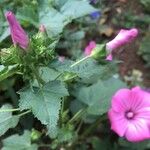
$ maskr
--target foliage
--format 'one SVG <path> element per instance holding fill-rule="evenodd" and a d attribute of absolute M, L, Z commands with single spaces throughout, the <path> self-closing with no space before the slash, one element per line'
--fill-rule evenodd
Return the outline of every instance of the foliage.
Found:
<path fill-rule="evenodd" d="M 126 88 L 126 84 L 121 79 L 118 74 L 118 65 L 121 61 L 114 60 L 110 61 L 106 61 L 107 52 L 104 44 L 98 45 L 95 57 L 84 55 L 82 49 L 85 44 L 85 40 L 94 31 L 98 31 L 94 28 L 101 25 L 90 18 L 89 14 L 99 10 L 93 6 L 98 7 L 99 2 L 93 5 L 87 0 L 26 0 L 0 1 L 0 89 L 0 103 L 2 106 L 0 109 L 0 133 L 2 144 L 2 150 L 25 150 L 50 149 L 92 149 L 96 150 L 103 149 L 110 149 L 114 150 L 122 148 L 123 149 L 129 148 L 134 149 L 139 147 L 122 139 L 112 134 L 108 120 L 107 113 L 110 107 L 112 97 L 116 91 L 122 88 Z M 24 50 L 17 45 L 12 45 L 12 41 L 9 40 L 9 28 L 4 15 L 7 10 L 13 11 L 16 17 L 29 36 L 30 39 L 28 48 Z M 139 52 L 147 62 L 149 61 L 147 46 L 148 48 L 148 37 L 144 39 Z M 140 149 L 148 148 L 148 141 L 144 147 L 142 143 L 138 143 Z M 45 31 L 39 31 L 39 25 L 45 26 Z M 144 18 L 145 23 L 148 24 L 149 20 Z M 59 60 L 60 56 L 64 56 L 64 60 Z M 139 18 L 134 18 L 138 22 Z"/>
<path fill-rule="evenodd" d="M 149 48 L 150 44 L 149 41 L 150 35 L 148 32 L 147 36 L 144 37 L 142 42 L 140 46 L 139 53 L 138 51 L 139 55 L 141 55 L 143 59 L 147 62 L 147 66 L 150 66 L 150 53 Z"/>
<path fill-rule="evenodd" d="M 36 144 L 31 144 L 31 134 L 30 132 L 26 130 L 23 135 L 19 135 L 15 134 L 16 135 L 11 135 L 11 136 L 3 140 L 3 144 L 5 146 L 1 149 L 3 150 L 37 150 L 37 148 L 38 148 Z"/>

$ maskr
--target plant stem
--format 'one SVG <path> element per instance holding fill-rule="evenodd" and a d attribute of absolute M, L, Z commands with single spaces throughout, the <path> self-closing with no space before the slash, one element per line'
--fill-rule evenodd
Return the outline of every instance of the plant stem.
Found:
<path fill-rule="evenodd" d="M 68 123 L 72 123 L 76 120 L 81 116 L 84 114 L 85 110 L 86 109 L 82 109 L 80 110 L 70 119 Z"/>
<path fill-rule="evenodd" d="M 17 108 L 14 108 L 16 109 L 1 109 L 0 112 L 10 112 L 19 111 L 21 109 Z"/>
<path fill-rule="evenodd" d="M 28 110 L 18 115 L 20 117 L 27 114 L 31 112 L 31 110 Z"/>
<path fill-rule="evenodd" d="M 82 135 L 81 134 L 81 139 L 88 136 L 88 133 L 89 135 L 92 131 L 96 129 L 96 128 L 100 123 L 102 121 L 106 119 L 106 116 L 104 115 L 102 116 L 96 120 L 93 124 L 92 123 L 90 127 L 89 125 L 89 129 L 88 127 L 86 131 L 85 129 L 85 133 L 84 131 Z"/>
<path fill-rule="evenodd" d="M 35 66 L 33 66 L 31 67 L 34 74 L 40 86 L 40 82 L 43 86 L 45 83 L 45 81 L 39 76 L 39 72 L 33 67 Z"/>
<path fill-rule="evenodd" d="M 71 68 L 77 65 L 82 62 L 91 57 L 91 55 L 89 55 L 85 57 L 76 62 L 70 66 Z"/>

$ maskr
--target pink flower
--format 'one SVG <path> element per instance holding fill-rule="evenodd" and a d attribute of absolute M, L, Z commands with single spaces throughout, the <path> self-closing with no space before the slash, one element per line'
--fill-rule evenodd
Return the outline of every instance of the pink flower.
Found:
<path fill-rule="evenodd" d="M 115 132 L 121 137 L 123 137 L 127 138 L 128 141 L 134 142 L 141 141 L 146 139 L 150 139 L 150 93 L 147 92 L 141 89 L 139 88 L 141 87 L 135 87 L 130 90 L 128 89 L 121 89 L 113 96 L 111 109 L 109 110 L 108 115 L 109 118 L 111 123 L 111 129 Z"/>
<path fill-rule="evenodd" d="M 5 15 L 10 27 L 10 29 L 12 40 L 14 45 L 17 45 L 18 44 L 21 48 L 26 49 L 28 47 L 29 41 L 28 37 L 24 30 L 23 29 L 20 25 L 15 16 L 11 11 L 7 11 Z"/>
<path fill-rule="evenodd" d="M 60 62 L 64 62 L 65 58 L 65 56 L 59 56 L 58 59 Z"/>
<path fill-rule="evenodd" d="M 39 30 L 41 32 L 46 32 L 46 29 L 44 25 L 40 25 Z"/>
<path fill-rule="evenodd" d="M 84 51 L 85 56 L 86 56 L 90 55 L 92 51 L 96 46 L 96 42 L 94 41 L 90 41 L 88 45 L 86 47 Z"/>
<path fill-rule="evenodd" d="M 125 45 L 126 44 L 130 42 L 136 38 L 138 34 L 138 30 L 135 28 L 128 30 L 121 29 L 117 36 L 111 41 L 106 44 L 106 49 L 109 53 L 110 55 L 112 52 L 112 51 L 120 47 Z"/>

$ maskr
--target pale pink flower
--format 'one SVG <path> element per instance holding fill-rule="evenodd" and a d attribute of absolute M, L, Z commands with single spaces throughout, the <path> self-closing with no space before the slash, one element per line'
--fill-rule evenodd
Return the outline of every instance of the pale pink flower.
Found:
<path fill-rule="evenodd" d="M 46 29 L 44 25 L 40 25 L 39 30 L 41 32 L 46 32 Z"/>
<path fill-rule="evenodd" d="M 59 56 L 58 59 L 60 62 L 64 62 L 65 58 L 65 56 Z"/>
<path fill-rule="evenodd" d="M 136 38 L 138 34 L 138 30 L 135 28 L 129 30 L 121 29 L 120 31 L 116 37 L 111 41 L 106 44 L 106 49 L 110 55 L 112 52 L 112 51 L 120 47 L 125 45 L 126 44 L 130 42 Z"/>
<path fill-rule="evenodd" d="M 116 93 L 113 97 L 112 99 L 112 103 L 111 108 L 108 113 L 108 116 L 110 120 L 111 124 L 111 129 L 115 132 L 121 137 L 125 137 L 128 141 L 135 142 L 141 141 L 146 139 L 150 139 L 150 93 L 147 92 L 141 89 L 139 88 L 141 87 L 135 87 L 130 90 L 128 89 L 121 89 L 118 91 Z"/>
<path fill-rule="evenodd" d="M 29 41 L 27 34 L 25 32 L 17 20 L 14 14 L 10 11 L 7 11 L 5 15 L 7 20 L 9 24 L 11 35 L 12 40 L 14 45 L 17 45 L 18 44 L 21 48 L 26 49 L 28 47 Z"/>
<path fill-rule="evenodd" d="M 86 47 L 84 51 L 85 56 L 86 56 L 90 55 L 92 51 L 96 46 L 96 42 L 94 41 L 90 41 L 88 45 Z"/>

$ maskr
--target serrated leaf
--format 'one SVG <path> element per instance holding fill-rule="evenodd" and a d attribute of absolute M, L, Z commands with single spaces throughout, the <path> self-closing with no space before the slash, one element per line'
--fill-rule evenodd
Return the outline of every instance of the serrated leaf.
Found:
<path fill-rule="evenodd" d="M 68 0 L 64 2 L 57 2 L 59 1 L 54 2 L 57 7 L 60 7 L 60 10 L 58 10 L 51 6 L 49 6 L 47 1 L 39 1 L 39 18 L 40 24 L 44 24 L 47 30 L 47 32 L 50 37 L 57 36 L 62 32 L 64 27 L 74 19 L 78 18 L 91 13 L 92 12 L 96 11 L 96 9 L 90 5 L 88 1 L 76 0 Z"/>
<path fill-rule="evenodd" d="M 2 150 L 37 150 L 38 148 L 39 147 L 35 144 L 31 144 L 31 133 L 29 131 L 25 131 L 23 135 L 20 135 L 16 134 L 9 137 L 3 140 L 3 146 Z"/>
<path fill-rule="evenodd" d="M 96 83 L 91 86 L 87 87 L 81 87 L 79 90 L 78 88 L 75 94 L 78 100 L 82 102 L 88 106 L 88 108 L 87 110 L 89 114 L 96 115 L 100 115 L 108 111 L 109 105 L 110 107 L 111 98 L 116 91 L 121 88 L 126 87 L 124 83 L 118 79 L 112 78 L 110 78 L 110 79 L 102 81 L 100 79 L 100 81 Z"/>
<path fill-rule="evenodd" d="M 7 104 L 3 105 L 0 109 L 0 136 L 4 134 L 9 128 L 13 128 L 18 124 L 19 118 L 18 116 L 14 116 L 13 117 L 12 112 L 2 112 L 2 110 L 9 109 L 13 108 L 12 107 L 11 105 Z"/>
<path fill-rule="evenodd" d="M 64 83 L 63 83 L 59 81 L 52 81 L 48 83 L 40 89 L 34 89 L 34 91 L 30 89 L 28 89 L 19 92 L 20 94 L 20 103 L 19 105 L 21 110 L 27 109 L 31 109 L 33 113 L 43 124 L 47 125 L 48 129 L 49 129 L 49 133 L 51 137 L 55 137 L 57 133 L 57 122 L 59 118 L 59 112 L 61 104 L 61 98 L 68 95 L 68 92 L 66 88 L 65 87 Z"/>

